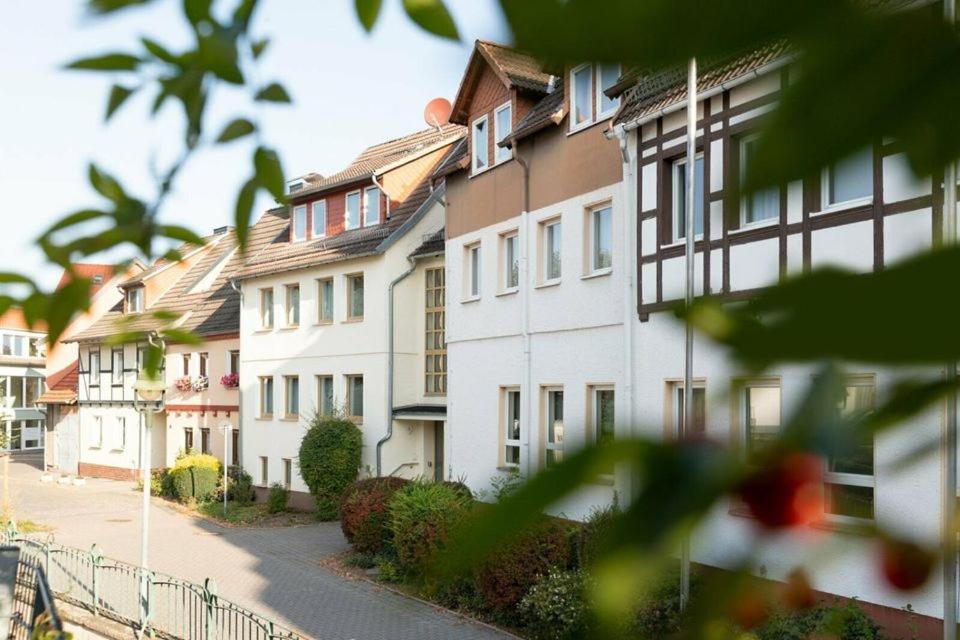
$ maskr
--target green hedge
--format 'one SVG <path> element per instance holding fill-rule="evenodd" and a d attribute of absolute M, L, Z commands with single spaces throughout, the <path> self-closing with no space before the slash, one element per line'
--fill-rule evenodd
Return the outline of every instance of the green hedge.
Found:
<path fill-rule="evenodd" d="M 322 520 L 335 520 L 338 516 L 338 508 L 343 491 L 356 479 L 361 462 L 362 436 L 360 429 L 352 422 L 339 416 L 322 416 L 315 413 L 301 443 L 299 454 L 300 473 L 316 502 L 318 517 Z"/>
<path fill-rule="evenodd" d="M 341 527 L 346 538 L 359 553 L 376 554 L 392 546 L 392 533 L 389 527 L 389 505 L 394 493 L 409 484 L 409 480 L 393 477 L 361 479 L 348 487 L 341 498 L 340 509 L 340 517 Z"/>
<path fill-rule="evenodd" d="M 446 484 L 423 482 L 414 482 L 394 493 L 389 505 L 390 527 L 400 571 L 411 577 L 420 576 L 429 557 L 444 545 L 453 526 L 469 512 L 473 502 L 456 489 Z"/>
<path fill-rule="evenodd" d="M 202 502 L 214 498 L 220 487 L 221 477 L 216 471 L 208 467 L 189 466 L 185 467 L 174 468 L 170 473 L 176 497 L 183 502 L 192 499 Z"/>

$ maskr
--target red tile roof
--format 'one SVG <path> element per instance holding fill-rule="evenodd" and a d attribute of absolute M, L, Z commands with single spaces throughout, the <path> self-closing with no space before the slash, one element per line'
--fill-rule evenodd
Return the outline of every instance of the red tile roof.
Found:
<path fill-rule="evenodd" d="M 102 287 L 114 274 L 117 268 L 115 265 L 107 264 L 80 263 L 72 265 L 77 276 L 89 279 L 93 281 L 90 291 L 91 296 L 95 295 Z M 61 277 L 57 286 L 57 290 L 61 289 L 71 281 L 71 273 L 65 270 Z"/>
<path fill-rule="evenodd" d="M 37 400 L 37 404 L 62 404 L 71 405 L 76 403 L 79 374 L 79 361 L 75 361 L 61 370 L 48 376 L 46 381 L 47 389 Z"/>

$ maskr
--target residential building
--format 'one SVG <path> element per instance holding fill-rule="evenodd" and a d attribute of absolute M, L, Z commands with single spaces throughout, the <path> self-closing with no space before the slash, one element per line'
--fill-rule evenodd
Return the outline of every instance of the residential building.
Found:
<path fill-rule="evenodd" d="M 469 136 L 435 174 L 446 179 L 446 252 L 448 295 L 447 347 L 450 376 L 448 387 L 449 465 L 474 491 L 488 490 L 492 479 L 503 474 L 531 475 L 590 443 L 614 437 L 628 406 L 624 377 L 624 321 L 631 316 L 624 301 L 624 285 L 630 262 L 624 243 L 624 217 L 630 206 L 623 196 L 621 153 L 616 142 L 603 134 L 619 104 L 603 92 L 619 80 L 618 65 L 577 64 L 555 76 L 533 58 L 496 43 L 477 41 L 453 106 L 451 121 L 469 127 Z M 568 517 L 584 518 L 595 505 L 610 504 L 623 482 L 612 472 L 555 509 Z"/>
<path fill-rule="evenodd" d="M 239 277 L 243 293 L 240 326 L 244 429 L 243 465 L 261 491 L 276 481 L 291 488 L 294 505 L 313 506 L 296 464 L 302 437 L 313 414 L 341 411 L 359 425 L 363 434 L 362 475 L 443 476 L 439 472 L 445 411 L 445 360 L 443 356 L 444 290 L 443 258 L 435 236 L 443 227 L 443 187 L 432 188 L 430 175 L 464 133 L 459 126 L 430 129 L 369 147 L 344 169 L 324 179 L 314 175 L 291 181 L 290 205 L 267 211 L 250 233 L 263 247 L 249 253 Z"/>
<path fill-rule="evenodd" d="M 234 383 L 222 384 L 221 379 L 237 367 L 239 308 L 239 295 L 230 282 L 241 263 L 235 233 L 225 226 L 206 238 L 202 246 L 181 246 L 179 261 L 161 260 L 121 283 L 122 302 L 87 328 L 67 340 L 79 344 L 78 396 L 79 448 L 78 472 L 83 475 L 125 478 L 137 477 L 142 452 L 143 416 L 134 406 L 134 384 L 143 367 L 150 333 L 168 326 L 191 332 L 201 339 L 201 344 L 166 344 L 163 371 L 168 387 L 165 396 L 165 410 L 155 415 L 151 437 L 151 468 L 171 466 L 180 452 L 189 450 L 204 451 L 231 462 L 230 447 L 224 438 L 239 438 L 239 387 Z M 126 341 L 116 342 L 118 332 L 129 337 Z M 158 317 L 160 310 L 177 319 Z M 233 439 L 232 450 L 239 449 L 239 440 Z"/>
<path fill-rule="evenodd" d="M 45 389 L 45 368 L 46 334 L 44 327 L 29 325 L 21 309 L 13 308 L 0 315 L 0 396 L 8 399 L 15 414 L 13 420 L 3 422 L 5 449 L 13 451 L 43 449 L 45 442 L 45 415 L 35 404 Z"/>
<path fill-rule="evenodd" d="M 942 188 L 912 174 L 902 148 L 894 140 L 880 140 L 810 177 L 745 195 L 739 189 L 752 161 L 762 116 L 776 105 L 783 87 L 798 70 L 786 45 L 775 44 L 705 67 L 699 76 L 696 150 L 695 251 L 695 286 L 697 295 L 708 293 L 732 302 L 747 298 L 785 278 L 832 265 L 862 273 L 875 272 L 931 247 L 940 234 Z M 939 406 L 911 420 L 909 427 L 865 441 L 855 456 L 824 461 L 826 518 L 821 535 L 787 534 L 757 546 L 756 525 L 736 501 L 719 504 L 693 536 L 693 562 L 731 568 L 751 553 L 764 576 L 782 581 L 798 564 L 810 567 L 814 587 L 822 592 L 859 599 L 878 620 L 906 631 L 901 609 L 909 604 L 916 613 L 910 619 L 926 636 L 942 618 L 942 596 L 939 580 L 905 596 L 877 578 L 877 551 L 847 525 L 876 523 L 925 545 L 937 546 L 941 524 L 942 461 L 933 452 L 904 472 L 890 463 L 914 450 L 918 443 L 938 440 L 945 410 Z M 684 327 L 667 309 L 685 297 L 684 184 L 686 129 L 686 76 L 682 70 L 632 79 L 610 134 L 622 142 L 630 160 L 624 166 L 627 200 L 640 205 L 623 232 L 634 241 L 631 352 L 635 392 L 634 433 L 649 437 L 672 437 L 683 409 Z M 776 434 L 802 398 L 817 370 L 813 367 L 781 364 L 755 377 L 736 367 L 725 350 L 697 335 L 693 348 L 695 430 L 716 441 L 749 453 Z M 867 364 L 849 363 L 843 411 L 868 410 L 891 393 L 905 373 Z M 810 554 L 832 547 L 829 563 L 810 564 Z"/>

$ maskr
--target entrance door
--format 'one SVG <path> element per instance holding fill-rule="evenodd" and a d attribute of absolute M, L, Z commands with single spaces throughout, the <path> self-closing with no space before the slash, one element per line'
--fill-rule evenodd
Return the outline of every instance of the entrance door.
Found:
<path fill-rule="evenodd" d="M 444 456 L 444 427 L 445 423 L 437 420 L 434 424 L 434 480 L 441 483 L 444 479 L 444 469 L 445 465 Z"/>
<path fill-rule="evenodd" d="M 56 432 L 58 457 L 57 464 L 61 472 L 73 474 L 78 473 L 79 444 L 79 415 L 75 410 L 62 418 Z"/>

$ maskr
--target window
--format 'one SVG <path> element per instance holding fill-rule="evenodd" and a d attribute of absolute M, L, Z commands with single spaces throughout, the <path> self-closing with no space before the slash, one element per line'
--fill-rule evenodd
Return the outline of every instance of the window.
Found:
<path fill-rule="evenodd" d="M 9 335 L 3 335 L 3 342 L 2 351 L 3 355 L 14 355 L 13 350 L 13 336 Z"/>
<path fill-rule="evenodd" d="M 201 438 L 201 453 L 206 454 L 211 454 L 210 432 L 210 428 L 200 428 Z"/>
<path fill-rule="evenodd" d="M 325 416 L 333 415 L 335 409 L 333 385 L 333 377 L 328 375 L 317 375 L 317 380 L 318 414 Z"/>
<path fill-rule="evenodd" d="M 259 392 L 260 396 L 259 405 L 261 418 L 269 418 L 273 416 L 274 385 L 274 381 L 272 377 L 261 377 L 259 384 Z"/>
<path fill-rule="evenodd" d="M 44 357 L 44 340 L 41 338 L 29 338 L 29 357 Z"/>
<path fill-rule="evenodd" d="M 425 287 L 426 292 L 425 309 L 426 314 L 425 323 L 425 393 L 430 394 L 442 395 L 446 393 L 447 373 L 446 361 L 447 355 L 445 339 L 445 272 L 443 267 L 425 269 L 425 276 L 426 280 Z"/>
<path fill-rule="evenodd" d="M 867 148 L 830 165 L 824 172 L 823 181 L 823 196 L 824 206 L 828 208 L 838 206 L 866 202 L 872 199 L 873 193 L 873 149 Z"/>
<path fill-rule="evenodd" d="M 379 188 L 375 187 L 367 187 L 364 192 L 364 226 L 372 226 L 380 223 L 381 213 L 381 192 Z"/>
<path fill-rule="evenodd" d="M 706 435 L 706 391 L 702 386 L 696 386 L 692 389 L 693 407 L 693 415 L 692 428 L 687 429 L 685 421 L 686 415 L 684 388 L 682 384 L 677 384 L 675 390 L 675 398 L 674 407 L 675 411 L 674 424 L 679 426 L 679 432 L 686 437 L 700 437 Z"/>
<path fill-rule="evenodd" d="M 287 327 L 298 327 L 300 320 L 300 286 L 296 284 L 285 286 L 285 322 Z"/>
<path fill-rule="evenodd" d="M 853 447 L 841 454 L 828 456 L 825 491 L 826 513 L 844 518 L 874 519 L 874 443 L 872 435 L 865 435 Z M 848 379 L 844 396 L 838 408 L 841 421 L 852 421 L 873 410 L 875 403 L 875 383 L 872 376 L 855 376 Z"/>
<path fill-rule="evenodd" d="M 268 458 L 265 456 L 260 456 L 260 484 L 264 486 L 268 486 Z"/>
<path fill-rule="evenodd" d="M 144 303 L 144 290 L 141 286 L 136 288 L 130 289 L 126 292 L 127 313 L 139 313 L 143 311 Z"/>
<path fill-rule="evenodd" d="M 474 121 L 472 131 L 472 172 L 476 173 L 487 168 L 488 162 L 488 123 L 486 115 Z"/>
<path fill-rule="evenodd" d="M 779 218 L 780 212 L 780 191 L 778 187 L 769 187 L 746 195 L 741 198 L 741 225 L 747 225 Z M 740 168 L 740 183 L 742 187 L 754 161 L 759 136 L 750 136 L 741 139 L 739 152 Z"/>
<path fill-rule="evenodd" d="M 586 64 L 575 68 L 571 72 L 571 129 L 575 129 L 586 125 L 593 121 L 593 65 Z"/>
<path fill-rule="evenodd" d="M 272 329 L 274 325 L 274 293 L 272 288 L 260 290 L 260 323 L 261 329 Z"/>
<path fill-rule="evenodd" d="M 111 382 L 113 386 L 120 386 L 123 384 L 124 372 L 124 352 L 122 348 L 112 350 L 111 365 Z"/>
<path fill-rule="evenodd" d="M 307 224 L 307 208 L 305 204 L 293 207 L 291 231 L 291 240 L 295 242 L 306 240 Z"/>
<path fill-rule="evenodd" d="M 512 232 L 501 237 L 502 259 L 502 290 L 506 292 L 517 290 L 519 285 L 519 268 L 520 264 L 519 245 L 519 240 L 517 232 Z"/>
<path fill-rule="evenodd" d="M 312 232 L 314 238 L 323 237 L 326 235 L 326 200 L 320 200 L 312 203 Z"/>
<path fill-rule="evenodd" d="M 562 389 L 547 389 L 546 394 L 546 419 L 544 444 L 545 442 L 545 463 L 548 468 L 562 461 L 563 457 L 564 421 L 564 394 Z"/>
<path fill-rule="evenodd" d="M 466 277 L 465 282 L 466 298 L 469 299 L 479 298 L 481 293 L 481 245 L 478 243 L 465 247 Z"/>
<path fill-rule="evenodd" d="M 746 383 L 743 392 L 743 428 L 745 451 L 748 458 L 752 457 L 766 449 L 778 435 L 781 427 L 781 389 L 778 381 L 752 381 Z"/>
<path fill-rule="evenodd" d="M 511 103 L 506 103 L 496 109 L 494 113 L 495 141 L 495 161 L 499 163 L 510 159 L 513 155 L 512 149 L 499 146 L 499 143 L 503 141 L 512 131 L 512 107 Z"/>
<path fill-rule="evenodd" d="M 89 354 L 89 370 L 90 386 L 99 386 L 100 382 L 100 374 L 101 370 L 100 355 L 99 351 L 91 351 Z"/>
<path fill-rule="evenodd" d="M 608 270 L 612 267 L 612 208 L 609 205 L 590 211 L 589 218 L 590 260 L 588 271 L 592 273 Z"/>
<path fill-rule="evenodd" d="M 190 374 L 191 354 L 182 354 L 182 372 L 183 376 L 189 376 Z"/>
<path fill-rule="evenodd" d="M 541 232 L 543 261 L 541 266 L 542 272 L 542 280 L 546 282 L 551 282 L 559 280 L 562 274 L 561 245 L 561 221 L 559 219 L 543 223 Z"/>
<path fill-rule="evenodd" d="M 144 371 L 148 354 L 148 347 L 144 346 L 137 346 L 136 353 L 137 351 L 137 369 L 138 373 Z"/>
<path fill-rule="evenodd" d="M 299 377 L 295 376 L 284 376 L 284 418 L 297 418 L 299 415 Z"/>
<path fill-rule="evenodd" d="M 354 229 L 360 227 L 361 199 L 360 191 L 357 191 L 346 194 L 345 199 L 345 229 Z"/>
<path fill-rule="evenodd" d="M 518 467 L 520 463 L 521 400 L 520 391 L 516 389 L 502 389 L 502 422 L 501 431 L 503 438 L 503 462 L 505 466 Z"/>
<path fill-rule="evenodd" d="M 192 428 L 184 428 L 184 450 L 187 454 L 194 450 L 194 436 Z"/>
<path fill-rule="evenodd" d="M 28 377 L 24 379 L 25 385 L 24 403 L 23 406 L 28 407 L 33 407 L 36 403 L 37 400 L 43 392 L 44 379 L 39 377 Z"/>
<path fill-rule="evenodd" d="M 91 433 L 90 447 L 99 449 L 102 445 L 103 431 L 103 420 L 102 416 L 93 416 L 93 423 Z"/>
<path fill-rule="evenodd" d="M 685 158 L 674 162 L 672 169 L 673 185 L 672 195 L 673 227 L 673 238 L 674 242 L 685 239 L 687 183 L 687 162 Z M 703 156 L 699 155 L 695 159 L 694 171 L 695 175 L 694 214 L 695 238 L 702 236 L 704 220 L 704 173 Z"/>
<path fill-rule="evenodd" d="M 351 375 L 346 376 L 347 390 L 347 410 L 349 417 L 357 421 L 362 421 L 364 407 L 363 406 L 363 376 L 359 375 Z"/>
<path fill-rule="evenodd" d="M 607 386 L 597 386 L 591 388 L 592 412 L 592 425 L 594 430 L 593 437 L 596 444 L 602 444 L 613 441 L 615 437 L 615 403 L 614 388 Z"/>
<path fill-rule="evenodd" d="M 333 294 L 333 278 L 325 278 L 317 280 L 317 297 L 318 303 L 317 316 L 319 324 L 328 324 L 333 322 L 334 297 Z"/>
<path fill-rule="evenodd" d="M 231 350 L 228 355 L 228 373 L 230 374 L 239 375 L 240 361 L 240 352 L 236 350 Z"/>
<path fill-rule="evenodd" d="M 597 65 L 598 82 L 596 111 L 599 119 L 614 112 L 619 105 L 619 98 L 610 98 L 605 95 L 605 91 L 616 84 L 619 79 L 620 73 L 620 65 L 607 63 Z"/>
<path fill-rule="evenodd" d="M 9 394 L 14 398 L 13 407 L 25 407 L 24 384 L 25 378 L 18 376 L 15 376 L 8 378 L 10 391 Z"/>
<path fill-rule="evenodd" d="M 364 278 L 363 274 L 347 275 L 348 314 L 348 320 L 362 320 L 364 313 Z"/>
<path fill-rule="evenodd" d="M 288 490 L 290 490 L 292 482 L 292 460 L 285 458 L 283 460 L 284 487 Z"/>

